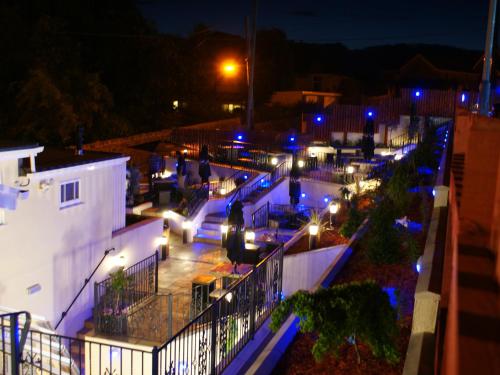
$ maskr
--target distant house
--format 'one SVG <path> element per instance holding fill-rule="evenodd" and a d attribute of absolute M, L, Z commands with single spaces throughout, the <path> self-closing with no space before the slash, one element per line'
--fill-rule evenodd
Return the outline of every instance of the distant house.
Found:
<path fill-rule="evenodd" d="M 159 219 L 150 219 L 128 226 L 126 218 L 126 164 L 129 157 L 119 154 L 96 152 L 86 152 L 80 155 L 64 150 L 45 150 L 43 146 L 0 144 L 0 246 L 2 259 L 0 263 L 0 308 L 26 310 L 43 317 L 54 327 L 66 309 L 105 254 L 105 250 L 115 248 L 105 259 L 58 329 L 61 333 L 73 335 L 81 328 L 84 320 L 92 315 L 93 299 L 93 283 L 105 279 L 118 264 L 129 266 L 154 253 L 157 247 L 156 241 L 163 231 L 163 221 Z"/>
<path fill-rule="evenodd" d="M 278 105 L 287 107 L 291 107 L 303 104 L 308 105 L 312 105 L 320 109 L 325 108 L 337 101 L 341 94 L 332 92 L 310 91 L 292 90 L 294 91 L 278 91 L 274 93 L 271 98 L 271 105 Z"/>
<path fill-rule="evenodd" d="M 398 70 L 385 72 L 385 75 L 388 82 L 394 86 L 401 87 L 423 87 L 439 89 L 446 89 L 455 88 L 465 90 L 477 90 L 481 77 L 481 71 L 478 67 L 478 63 L 474 64 L 477 60 L 463 59 L 460 61 L 451 61 L 454 59 L 441 60 L 431 59 L 420 54 L 417 54 L 400 67 Z"/>

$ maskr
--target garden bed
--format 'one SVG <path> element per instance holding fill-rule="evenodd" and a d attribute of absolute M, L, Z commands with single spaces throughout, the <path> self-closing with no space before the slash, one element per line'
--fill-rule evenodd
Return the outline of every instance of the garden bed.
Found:
<path fill-rule="evenodd" d="M 397 346 L 402 360 L 396 365 L 391 365 L 380 359 L 374 357 L 370 349 L 362 343 L 358 344 L 362 363 L 358 364 L 356 354 L 352 345 L 345 344 L 340 348 L 338 357 L 329 354 L 320 362 L 316 362 L 311 352 L 313 346 L 317 338 L 315 334 L 298 333 L 278 364 L 273 373 L 290 375 L 307 374 L 401 374 L 404 366 L 404 359 L 411 332 L 414 296 L 418 275 L 413 264 L 409 262 L 392 264 L 374 264 L 368 258 L 366 244 L 363 240 L 354 246 L 353 253 L 348 262 L 335 279 L 332 285 L 372 279 L 390 294 L 391 302 L 397 303 L 399 334 L 397 338 Z M 425 242 L 427 228 L 430 217 L 429 213 L 432 209 L 433 200 L 417 193 L 412 200 L 407 216 L 409 220 L 424 223 L 422 231 L 412 235 L 421 250 Z M 300 252 L 300 248 L 307 250 L 308 242 L 308 236 L 304 236 L 289 251 Z M 325 242 L 322 246 L 329 243 L 329 236 L 325 234 Z M 333 235 L 331 241 L 343 241 Z M 341 236 L 337 231 L 336 235 Z M 398 291 L 397 295 L 393 292 Z"/>

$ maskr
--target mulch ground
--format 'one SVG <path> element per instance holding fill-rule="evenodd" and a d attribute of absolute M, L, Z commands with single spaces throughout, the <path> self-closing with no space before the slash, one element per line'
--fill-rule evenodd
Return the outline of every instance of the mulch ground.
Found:
<path fill-rule="evenodd" d="M 337 374 L 341 375 L 372 374 L 380 374 L 389 375 L 402 373 L 403 365 L 411 330 L 414 296 L 418 276 L 412 264 L 374 265 L 369 262 L 364 245 L 361 243 L 355 247 L 352 256 L 333 283 L 338 284 L 354 281 L 362 281 L 368 279 L 374 280 L 383 287 L 394 288 L 399 291 L 399 303 L 398 307 L 400 335 L 397 340 L 399 351 L 402 359 L 398 365 L 390 365 L 372 355 L 368 347 L 362 343 L 358 344 L 362 363 L 358 364 L 354 348 L 347 344 L 342 347 L 337 358 L 332 355 L 327 356 L 318 364 L 310 353 L 315 341 L 315 335 L 299 333 L 272 374 L 298 375 L 307 374 Z M 408 217 L 413 220 L 423 220 L 418 198 L 416 202 L 412 202 Z M 415 236 L 422 249 L 426 234 L 425 231 Z M 307 240 L 301 239 L 299 246 L 307 245 Z M 333 234 L 333 241 L 338 240 L 335 236 L 339 234 Z M 430 200 L 426 205 L 433 204 Z"/>

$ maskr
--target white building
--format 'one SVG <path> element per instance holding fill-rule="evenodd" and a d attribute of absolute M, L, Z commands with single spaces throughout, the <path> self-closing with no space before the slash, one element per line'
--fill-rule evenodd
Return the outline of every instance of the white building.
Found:
<path fill-rule="evenodd" d="M 157 247 L 157 239 L 162 235 L 163 223 L 158 219 L 150 219 L 126 226 L 126 163 L 129 158 L 118 154 L 88 152 L 78 156 L 74 152 L 46 150 L 38 145 L 18 146 L 0 145 L 0 306 L 20 310 L 25 310 L 44 317 L 54 326 L 102 258 L 106 249 L 115 248 L 105 259 L 58 329 L 61 334 L 74 335 L 81 328 L 85 319 L 91 317 L 93 304 L 93 282 L 104 280 L 119 261 L 129 266 L 153 254 Z"/>

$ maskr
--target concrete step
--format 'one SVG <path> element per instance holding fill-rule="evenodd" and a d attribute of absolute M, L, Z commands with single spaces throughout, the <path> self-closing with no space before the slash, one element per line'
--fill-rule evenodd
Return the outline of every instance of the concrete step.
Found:
<path fill-rule="evenodd" d="M 194 236 L 194 242 L 204 243 L 213 244 L 220 244 L 221 242 L 220 234 L 218 237 L 214 236 L 199 234 L 198 234 Z"/>
<path fill-rule="evenodd" d="M 205 220 L 205 221 L 213 223 L 217 223 L 221 224 L 225 221 L 227 216 L 226 213 L 227 212 L 220 212 L 216 213 L 211 213 L 206 215 Z"/>
<path fill-rule="evenodd" d="M 201 227 L 197 229 L 197 234 L 205 236 L 218 237 L 220 238 L 221 234 L 220 230 L 208 229 Z"/>
<path fill-rule="evenodd" d="M 216 230 L 220 232 L 220 229 L 221 223 L 217 222 L 204 221 L 201 225 L 201 228 L 211 230 Z"/>

